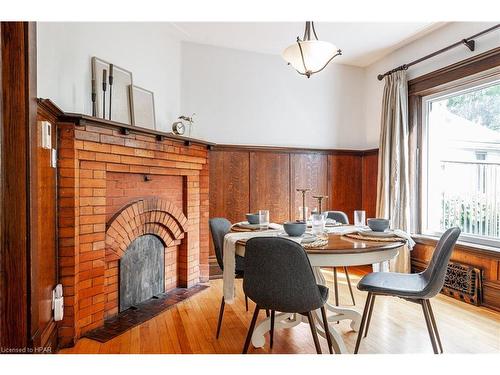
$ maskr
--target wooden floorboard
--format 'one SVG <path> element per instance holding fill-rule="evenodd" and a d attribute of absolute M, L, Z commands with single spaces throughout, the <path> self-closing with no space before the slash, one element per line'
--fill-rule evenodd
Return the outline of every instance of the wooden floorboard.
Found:
<path fill-rule="evenodd" d="M 226 306 L 220 338 L 216 339 L 215 334 L 222 290 L 222 280 L 212 280 L 209 288 L 186 300 L 146 322 L 105 343 L 101 343 L 86 338 L 80 339 L 73 348 L 64 349 L 59 353 L 121 353 L 125 354 L 156 353 L 178 354 L 185 353 L 206 353 L 221 354 L 240 353 L 243 345 L 255 305 L 250 301 L 249 312 L 245 312 L 245 306 L 240 280 L 236 281 L 237 294 L 235 304 Z M 438 295 L 432 302 L 445 353 L 500 353 L 500 314 L 487 309 L 465 304 L 443 295 Z M 400 299 L 377 296 L 369 334 L 361 343 L 360 353 L 433 353 L 420 306 Z M 263 348 L 256 349 L 250 346 L 249 353 L 316 353 L 309 328 L 305 323 L 291 329 L 275 331 L 274 348 L 270 350 L 268 340 Z M 353 351 L 357 334 L 351 330 L 348 321 L 344 321 L 334 327 L 339 331 L 346 343 L 349 353 Z M 340 304 L 350 305 L 351 301 L 344 274 L 339 271 Z M 365 294 L 354 288 L 358 312 L 363 310 Z M 352 269 L 351 282 L 357 283 L 364 269 Z M 320 337 L 320 342 L 324 353 L 328 352 L 326 341 Z M 330 287 L 332 284 L 332 274 L 326 270 L 325 275 Z M 266 315 L 262 312 L 259 319 L 263 319 Z M 329 301 L 334 301 L 332 292 Z"/>

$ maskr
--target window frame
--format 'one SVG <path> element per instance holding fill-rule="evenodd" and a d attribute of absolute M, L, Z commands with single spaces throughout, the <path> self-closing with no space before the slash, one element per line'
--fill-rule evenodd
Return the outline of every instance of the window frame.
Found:
<path fill-rule="evenodd" d="M 423 237 L 434 238 L 442 233 L 426 231 L 426 218 L 424 214 L 424 205 L 426 205 L 426 190 L 424 184 L 427 178 L 426 160 L 427 156 L 425 145 L 427 138 L 426 130 L 425 99 L 446 95 L 447 92 L 455 92 L 476 86 L 481 82 L 491 81 L 500 78 L 500 47 L 498 47 L 457 63 L 413 79 L 408 82 L 409 125 L 410 131 L 410 166 L 412 170 L 410 174 L 411 210 L 411 232 Z M 460 235 L 460 240 L 469 244 L 497 248 L 500 253 L 500 240 L 464 235 Z"/>

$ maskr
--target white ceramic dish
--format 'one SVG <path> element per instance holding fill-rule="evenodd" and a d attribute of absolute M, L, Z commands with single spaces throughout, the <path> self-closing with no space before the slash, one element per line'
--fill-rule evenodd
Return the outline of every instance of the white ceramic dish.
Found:
<path fill-rule="evenodd" d="M 392 230 L 388 230 L 384 232 L 378 232 L 370 230 L 367 230 L 363 231 L 359 231 L 358 234 L 362 236 L 369 237 L 376 237 L 387 238 L 396 237 L 396 236 Z"/>
<path fill-rule="evenodd" d="M 253 229 L 257 229 L 260 228 L 260 224 L 249 224 L 249 222 L 248 221 L 245 221 L 241 222 L 236 224 L 234 224 L 243 228 Z"/>
<path fill-rule="evenodd" d="M 301 238 L 301 243 L 308 243 L 304 241 L 313 242 L 316 238 L 317 237 L 307 232 L 302 235 L 303 236 L 298 237 L 294 237 L 290 236 L 285 232 L 284 231 L 279 233 L 278 232 L 278 236 L 286 238 Z"/>

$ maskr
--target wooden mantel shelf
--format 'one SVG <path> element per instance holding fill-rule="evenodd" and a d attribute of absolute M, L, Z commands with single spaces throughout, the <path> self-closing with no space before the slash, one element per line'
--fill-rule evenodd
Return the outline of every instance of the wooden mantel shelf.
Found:
<path fill-rule="evenodd" d="M 212 149 L 216 145 L 213 143 L 198 139 L 176 135 L 174 134 L 136 126 L 99 118 L 83 114 L 73 113 L 68 113 L 63 111 L 58 107 L 49 99 L 38 98 L 37 101 L 39 106 L 43 107 L 48 112 L 54 115 L 60 121 L 72 122 L 79 125 L 83 125 L 87 124 L 91 125 L 119 129 L 124 134 L 135 133 L 153 135 L 159 140 L 167 139 L 183 143 L 187 146 L 194 144 L 206 146 L 208 149 Z"/>

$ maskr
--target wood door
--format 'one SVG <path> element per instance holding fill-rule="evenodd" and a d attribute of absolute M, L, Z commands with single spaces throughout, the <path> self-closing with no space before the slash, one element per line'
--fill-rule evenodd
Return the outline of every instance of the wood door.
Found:
<path fill-rule="evenodd" d="M 288 153 L 268 152 L 250 152 L 250 211 L 255 212 L 261 209 L 268 209 L 270 212 L 270 221 L 279 223 L 290 220 L 290 157 Z"/>
<path fill-rule="evenodd" d="M 307 188 L 312 190 L 306 194 L 306 206 L 309 210 L 309 215 L 317 206 L 317 200 L 312 198 L 313 195 L 328 195 L 328 155 L 319 153 L 299 153 L 290 155 L 291 171 L 291 207 L 290 205 L 291 220 L 298 219 L 302 219 L 302 214 L 299 209 L 302 205 L 302 194 L 296 191 L 297 188 Z M 323 211 L 328 209 L 328 200 L 322 202 Z"/>

